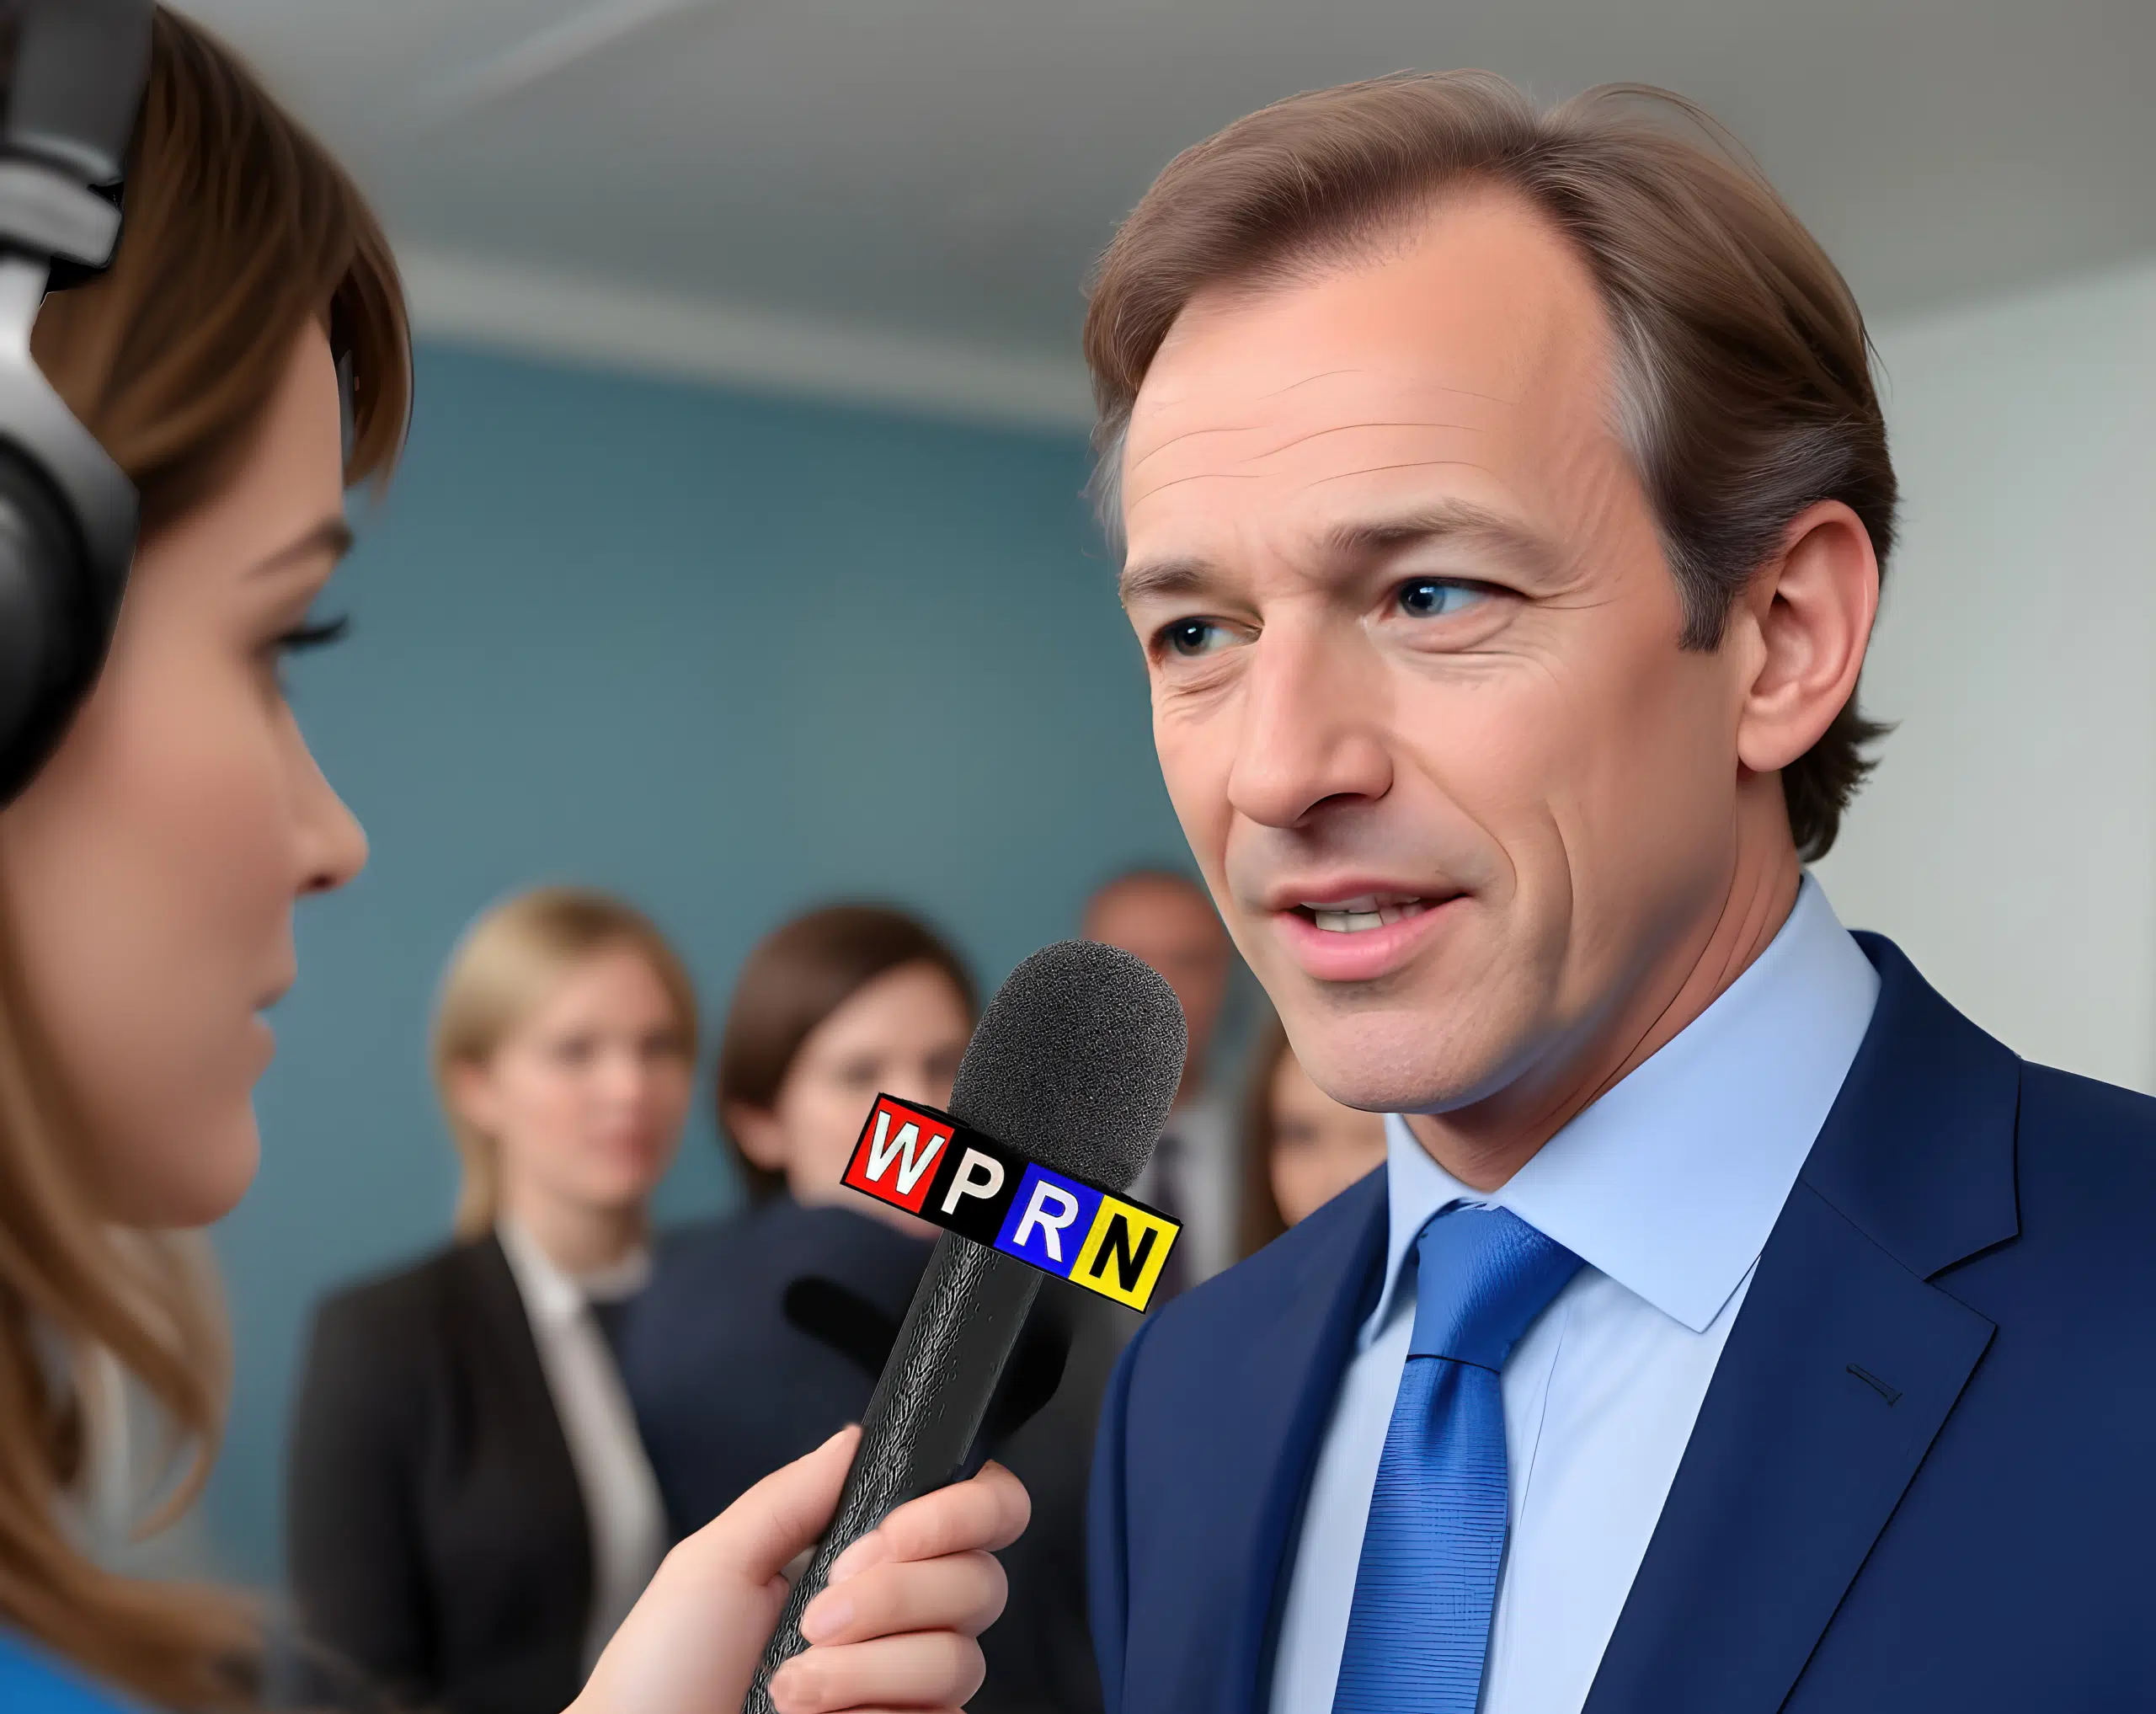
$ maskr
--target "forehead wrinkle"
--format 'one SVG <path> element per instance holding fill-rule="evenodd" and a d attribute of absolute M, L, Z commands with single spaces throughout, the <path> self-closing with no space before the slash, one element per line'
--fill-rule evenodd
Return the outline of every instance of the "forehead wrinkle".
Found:
<path fill-rule="evenodd" d="M 1266 479 L 1262 473 L 1255 472 L 1203 472 L 1167 480 L 1148 488 L 1141 494 L 1131 499 L 1129 505 L 1132 510 L 1171 489 L 1197 481 L 1221 480 L 1256 482 Z"/>
<path fill-rule="evenodd" d="M 1127 473 L 1134 474 L 1152 458 L 1187 441 L 1205 435 L 1256 431 L 1264 425 L 1256 423 L 1235 423 L 1184 430 L 1155 446 L 1127 467 Z M 1517 408 L 1519 398 L 1488 393 L 1428 379 L 1401 384 L 1426 388 L 1484 403 Z M 1326 380 L 1367 374 L 1366 369 L 1345 368 L 1310 376 L 1267 392 L 1250 396 L 1244 403 L 1253 406 Z M 1415 419 L 1404 421 L 1348 424 L 1312 431 L 1312 436 L 1359 427 L 1453 428 L 1471 432 L 1483 431 L 1469 424 Z M 1161 401 L 1156 408 L 1165 413 L 1196 403 L 1194 395 Z M 1299 443 L 1299 440 L 1286 442 L 1276 451 Z"/>
<path fill-rule="evenodd" d="M 1330 436 L 1366 431 L 1428 430 L 1453 433 L 1484 434 L 1488 429 L 1476 424 L 1429 419 L 1360 421 L 1308 430 L 1242 458 L 1244 464 L 1257 464 Z M 1191 430 L 1155 448 L 1127 468 L 1127 477 L 1135 477 L 1145 463 L 1187 441 L 1209 435 L 1258 432 L 1259 424 L 1242 424 Z M 1183 478 L 1160 484 L 1152 492 L 1191 478 Z M 1464 461 L 1433 460 L 1432 463 L 1459 462 Z M 1378 467 L 1412 467 L 1405 465 Z"/>
<path fill-rule="evenodd" d="M 1404 470 L 1462 467 L 1486 470 L 1486 467 L 1471 459 L 1460 458 L 1429 458 L 1369 466 L 1310 478 L 1302 485 L 1307 488 L 1314 488 L 1362 476 Z M 1420 533 L 1433 535 L 1467 533 L 1465 530 L 1430 530 Z"/>

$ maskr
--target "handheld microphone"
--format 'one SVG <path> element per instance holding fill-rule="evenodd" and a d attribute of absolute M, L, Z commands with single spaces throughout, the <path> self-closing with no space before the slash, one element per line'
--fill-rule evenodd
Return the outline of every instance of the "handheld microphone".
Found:
<path fill-rule="evenodd" d="M 1113 1190 L 1127 1188 L 1150 1159 L 1182 1079 L 1187 1039 L 1181 1010 L 1168 985 L 1138 958 L 1096 942 L 1065 942 L 1043 948 L 1018 965 L 990 1002 L 958 1071 L 950 1108 L 953 1118 L 1040 1164 Z M 841 1553 L 905 1502 L 958 1478 L 1043 1277 L 1033 1263 L 948 1230 L 940 1238 L 862 1418 L 862 1436 L 830 1527 L 790 1594 L 744 1706 L 744 1714 L 772 1714 L 768 1684 L 779 1666 L 804 1647 L 798 1621 Z"/>
<path fill-rule="evenodd" d="M 898 1342 L 902 1322 L 841 1283 L 819 1275 L 808 1275 L 789 1283 L 782 1300 L 782 1311 L 788 1324 L 854 1364 L 873 1381 L 878 1378 Z M 1066 1316 L 1044 1311 L 1038 1304 L 1013 1353 L 984 1423 L 981 1444 L 992 1450 L 1018 1432 L 1052 1401 L 1060 1385 L 1074 1341 L 1074 1331 Z"/>

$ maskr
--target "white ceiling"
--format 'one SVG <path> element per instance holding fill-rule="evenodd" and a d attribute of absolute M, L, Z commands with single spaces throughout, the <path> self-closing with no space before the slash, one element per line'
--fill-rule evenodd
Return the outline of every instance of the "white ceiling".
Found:
<path fill-rule="evenodd" d="M 1842 264 L 1875 319 L 2156 251 L 2156 0 L 182 0 L 253 56 L 375 194 L 407 259 L 424 318 L 468 334 L 694 371 L 1053 420 L 1083 416 L 1075 347 L 1083 272 L 1117 221 L 1170 155 L 1237 115 L 1291 91 L 1403 67 L 1489 67 L 1550 99 L 1615 78 L 1660 82 L 1699 99 L 1734 128 Z"/>

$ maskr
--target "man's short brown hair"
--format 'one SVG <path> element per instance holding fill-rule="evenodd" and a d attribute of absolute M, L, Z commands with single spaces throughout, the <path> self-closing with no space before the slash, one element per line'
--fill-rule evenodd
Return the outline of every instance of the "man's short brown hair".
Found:
<path fill-rule="evenodd" d="M 1519 196 L 1572 243 L 1590 270 L 1612 327 L 1617 374 L 1614 428 L 1628 447 L 1651 501 L 1684 605 L 1683 647 L 1706 651 L 1720 645 L 1732 605 L 1803 509 L 1824 499 L 1846 502 L 1867 529 L 1883 572 L 1892 541 L 1897 491 L 1860 312 L 1835 265 L 1757 170 L 1720 143 L 1720 127 L 1683 98 L 1641 86 L 1605 86 L 1545 113 L 1502 77 L 1468 72 L 1394 76 L 1293 97 L 1235 123 L 1172 161 L 1121 227 L 1097 269 L 1084 338 L 1097 401 L 1103 497 L 1113 510 L 1125 430 L 1139 388 L 1171 325 L 1194 294 L 1215 285 L 1283 280 L 1315 262 L 1353 259 L 1453 187 L 1494 185 Z M 1872 765 L 1864 750 L 1887 729 L 1862 718 L 1854 695 L 1819 742 L 1782 772 L 1795 842 L 1807 862 L 1828 852 L 1849 801 Z"/>

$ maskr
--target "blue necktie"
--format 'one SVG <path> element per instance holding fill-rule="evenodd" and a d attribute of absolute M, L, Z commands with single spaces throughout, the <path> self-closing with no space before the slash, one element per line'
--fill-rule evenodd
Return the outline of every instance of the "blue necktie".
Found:
<path fill-rule="evenodd" d="M 1579 1268 L 1579 1258 L 1505 1209 L 1456 1206 L 1432 1219 L 1417 1238 L 1418 1279 L 1414 1327 L 1370 1504 L 1333 1706 L 1334 1714 L 1472 1714 L 1477 1704 L 1507 1526 L 1508 1466 L 1499 1374 L 1516 1340 Z"/>

